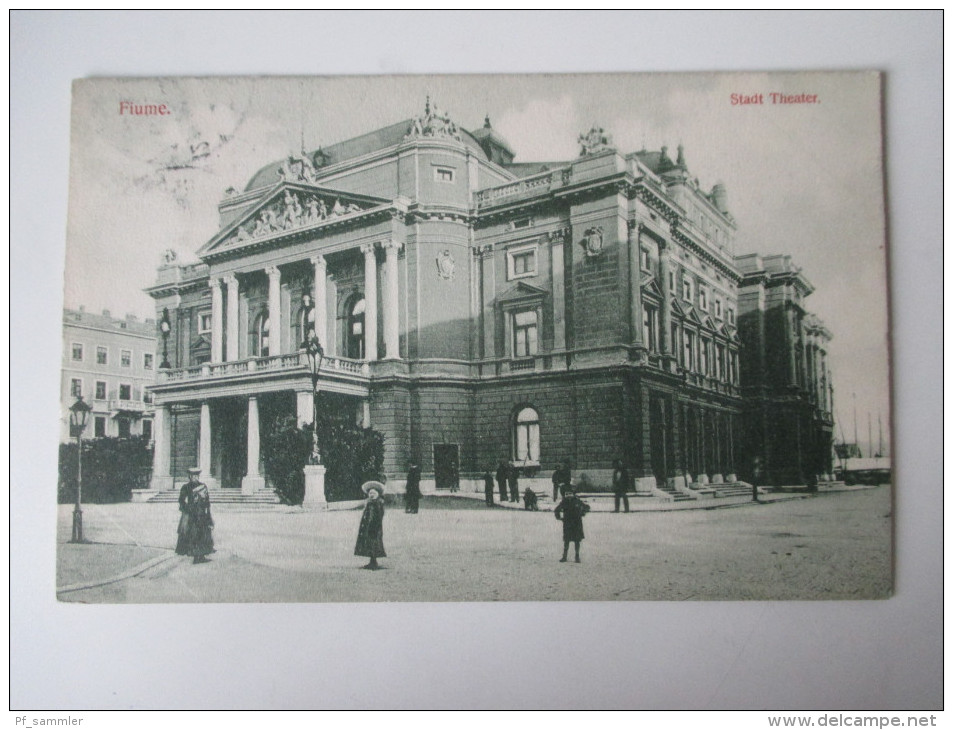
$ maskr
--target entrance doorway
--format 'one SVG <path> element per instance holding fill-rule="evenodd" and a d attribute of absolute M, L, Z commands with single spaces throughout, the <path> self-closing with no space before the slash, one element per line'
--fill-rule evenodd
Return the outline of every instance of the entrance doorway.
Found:
<path fill-rule="evenodd" d="M 433 458 L 436 489 L 456 490 L 459 486 L 459 444 L 433 444 Z"/>

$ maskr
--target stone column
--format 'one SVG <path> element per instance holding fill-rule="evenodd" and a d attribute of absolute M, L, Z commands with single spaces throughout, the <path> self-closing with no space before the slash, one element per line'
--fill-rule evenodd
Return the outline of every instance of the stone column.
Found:
<path fill-rule="evenodd" d="M 483 244 L 479 249 L 481 273 L 481 338 L 482 348 L 480 352 L 482 358 L 490 358 L 496 356 L 495 345 L 495 328 L 493 303 L 495 291 L 494 249 L 492 244 Z M 556 281 L 553 284 L 554 310 L 556 306 Z"/>
<path fill-rule="evenodd" d="M 385 355 L 386 359 L 399 359 L 399 306 L 398 275 L 398 252 L 400 244 L 392 239 L 383 243 L 385 254 L 385 271 L 384 304 L 383 316 Z"/>
<path fill-rule="evenodd" d="M 788 346 L 789 360 L 789 381 L 791 386 L 797 386 L 797 374 L 796 351 L 798 342 L 797 319 L 797 314 L 793 307 L 789 307 L 787 311 L 787 320 L 789 347 Z"/>
<path fill-rule="evenodd" d="M 374 361 L 378 359 L 377 348 L 377 279 L 375 246 L 371 243 L 361 244 L 360 250 L 364 255 L 365 320 L 364 324 L 365 330 L 364 336 L 365 340 L 365 360 Z"/>
<path fill-rule="evenodd" d="M 711 466 L 708 462 L 708 435 L 706 426 L 707 414 L 702 408 L 698 408 L 697 412 L 697 416 L 699 447 L 699 473 L 696 477 L 696 482 L 701 485 L 707 485 L 709 482 L 708 470 Z"/>
<path fill-rule="evenodd" d="M 170 473 L 171 459 L 171 421 L 169 407 L 165 405 L 156 405 L 155 409 L 154 422 L 154 450 L 153 471 L 151 483 L 151 490 L 165 490 L 174 488 L 173 478 Z"/>
<path fill-rule="evenodd" d="M 203 401 L 201 405 L 200 418 L 199 451 L 199 459 L 200 479 L 204 482 L 208 483 L 211 478 L 211 428 L 210 407 L 208 401 Z"/>
<path fill-rule="evenodd" d="M 325 256 L 317 255 L 310 259 L 314 269 L 313 292 L 315 333 L 326 352 L 328 351 L 327 332 L 327 266 Z"/>
<path fill-rule="evenodd" d="M 247 465 L 246 474 L 242 480 L 241 489 L 243 494 L 250 494 L 265 488 L 265 482 L 259 471 L 260 447 L 260 429 L 257 397 L 251 395 L 248 399 L 247 450 Z"/>
<path fill-rule="evenodd" d="M 269 332 L 269 355 L 279 355 L 283 353 L 282 338 L 281 287 L 281 272 L 277 266 L 272 266 L 265 269 L 269 279 L 268 302 Z"/>
<path fill-rule="evenodd" d="M 212 305 L 211 355 L 211 363 L 218 363 L 222 361 L 223 349 L 223 334 L 222 279 L 216 278 L 211 281 Z"/>
<path fill-rule="evenodd" d="M 300 429 L 304 425 L 312 423 L 313 417 L 313 392 L 309 390 L 307 391 L 296 391 L 296 408 L 297 424 Z"/>
<path fill-rule="evenodd" d="M 643 340 L 643 317 L 641 287 L 641 226 L 634 221 L 628 221 L 628 237 L 630 280 L 630 340 L 635 346 L 647 347 Z"/>
<path fill-rule="evenodd" d="M 662 301 L 661 306 L 661 317 L 659 337 L 661 355 L 674 356 L 673 345 L 671 341 L 671 325 L 672 321 L 671 302 L 671 293 L 669 283 L 670 264 L 666 246 L 660 243 L 659 248 L 659 255 Z"/>
<path fill-rule="evenodd" d="M 227 290 L 226 325 L 226 361 L 236 361 L 239 356 L 239 328 L 238 319 L 239 289 L 237 277 L 229 274 L 225 279 Z"/>

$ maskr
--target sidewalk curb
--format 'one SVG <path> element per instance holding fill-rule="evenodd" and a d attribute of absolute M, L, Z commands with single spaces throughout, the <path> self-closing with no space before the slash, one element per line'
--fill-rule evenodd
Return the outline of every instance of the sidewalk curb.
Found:
<path fill-rule="evenodd" d="M 176 556 L 173 550 L 169 555 L 161 555 L 151 559 L 148 561 L 114 576 L 85 583 L 78 583 L 56 588 L 56 593 L 58 594 L 98 587 L 121 581 L 138 575 L 155 566 L 172 559 Z"/>

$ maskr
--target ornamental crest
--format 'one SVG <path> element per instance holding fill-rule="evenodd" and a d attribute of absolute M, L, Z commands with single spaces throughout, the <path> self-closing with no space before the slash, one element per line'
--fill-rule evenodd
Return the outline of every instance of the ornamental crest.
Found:
<path fill-rule="evenodd" d="M 588 133 L 579 135 L 578 141 L 581 147 L 580 156 L 591 155 L 602 151 L 611 147 L 612 143 L 611 135 L 606 135 L 603 128 L 593 126 Z"/>
<path fill-rule="evenodd" d="M 234 243 L 266 237 L 281 232 L 304 228 L 334 218 L 362 211 L 361 207 L 353 203 L 343 203 L 336 197 L 330 206 L 329 199 L 296 191 L 286 190 L 284 196 L 258 212 L 255 217 L 239 225 L 234 235 L 229 238 L 226 245 Z"/>
<path fill-rule="evenodd" d="M 603 229 L 600 227 L 594 227 L 586 230 L 580 242 L 584 249 L 587 257 L 595 257 L 601 254 L 603 250 Z"/>
<path fill-rule="evenodd" d="M 455 271 L 455 262 L 449 249 L 445 249 L 439 253 L 436 259 L 436 264 L 438 275 L 445 280 L 453 280 Z"/>
<path fill-rule="evenodd" d="M 420 137 L 445 137 L 462 141 L 459 129 L 446 113 L 438 109 L 436 103 L 431 103 L 429 95 L 427 96 L 424 115 L 414 119 L 410 129 L 405 139 Z"/>

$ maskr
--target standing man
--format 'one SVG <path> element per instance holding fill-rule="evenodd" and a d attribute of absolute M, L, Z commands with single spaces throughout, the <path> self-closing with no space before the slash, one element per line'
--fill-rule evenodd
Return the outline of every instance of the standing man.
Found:
<path fill-rule="evenodd" d="M 487 507 L 494 507 L 494 479 L 492 474 L 489 470 L 484 473 L 485 502 Z"/>
<path fill-rule="evenodd" d="M 421 494 L 420 487 L 421 470 L 419 465 L 411 460 L 408 470 L 405 494 L 405 512 L 411 514 L 418 514 L 419 502 Z"/>
<path fill-rule="evenodd" d="M 518 480 L 519 472 L 517 467 L 511 464 L 508 471 L 507 478 L 509 489 L 511 502 L 518 503 L 520 498 Z"/>
<path fill-rule="evenodd" d="M 567 485 L 564 491 L 565 495 L 555 510 L 555 518 L 563 522 L 563 536 L 564 548 L 562 556 L 559 562 L 566 562 L 570 542 L 574 543 L 575 549 L 575 562 L 580 563 L 580 542 L 584 539 L 583 518 L 589 511 L 589 506 L 577 497 L 571 485 Z"/>
<path fill-rule="evenodd" d="M 622 461 L 617 459 L 613 465 L 614 469 L 612 479 L 612 484 L 614 496 L 614 512 L 618 514 L 621 500 L 624 505 L 624 510 L 627 514 L 630 510 L 628 497 L 627 493 L 629 489 L 629 476 L 627 470 Z"/>
<path fill-rule="evenodd" d="M 500 461 L 495 475 L 499 490 L 500 502 L 502 503 L 507 501 L 507 478 L 509 469 L 509 465 L 504 461 Z"/>
<path fill-rule="evenodd" d="M 553 501 L 555 504 L 564 493 L 564 489 L 571 484 L 571 472 L 568 463 L 564 461 L 558 464 L 552 475 L 553 489 Z"/>

